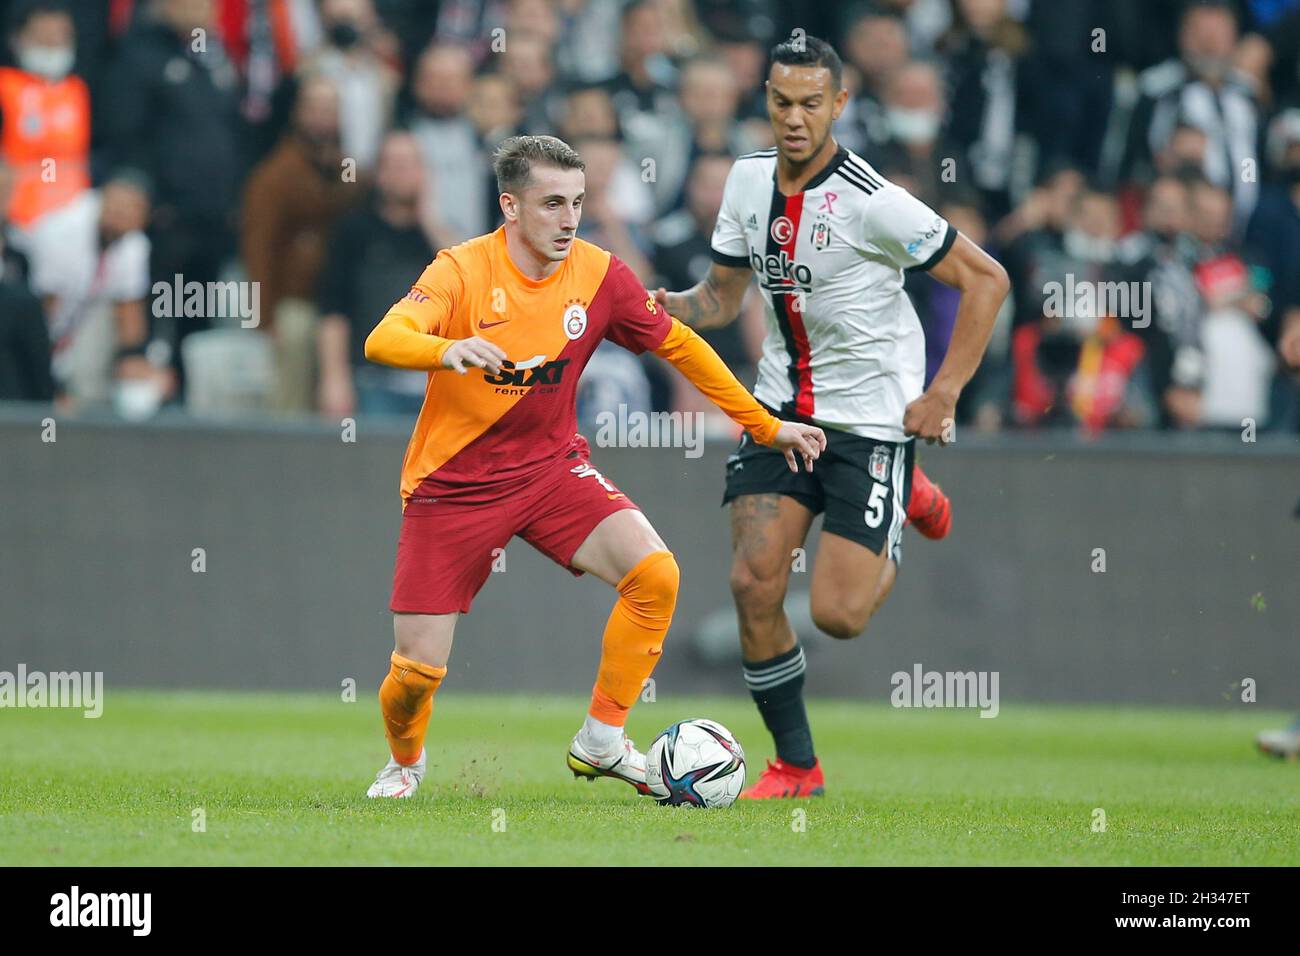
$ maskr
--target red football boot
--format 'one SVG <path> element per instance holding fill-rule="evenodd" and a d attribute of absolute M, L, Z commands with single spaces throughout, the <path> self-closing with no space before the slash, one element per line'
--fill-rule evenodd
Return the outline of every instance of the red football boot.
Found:
<path fill-rule="evenodd" d="M 767 766 L 753 786 L 739 795 L 741 799 L 799 798 L 824 795 L 824 779 L 819 759 L 811 768 L 801 768 L 787 764 L 779 759 L 767 762 Z"/>
<path fill-rule="evenodd" d="M 907 520 L 924 536 L 931 539 L 941 539 L 949 533 L 951 525 L 951 504 L 949 498 L 924 473 L 918 464 L 913 467 L 911 494 L 907 510 Z"/>

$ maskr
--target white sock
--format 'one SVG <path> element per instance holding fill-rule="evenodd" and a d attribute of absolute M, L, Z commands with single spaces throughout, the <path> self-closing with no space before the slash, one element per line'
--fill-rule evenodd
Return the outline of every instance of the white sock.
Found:
<path fill-rule="evenodd" d="M 609 725 L 588 715 L 579 733 L 578 738 L 581 745 L 594 755 L 604 755 L 615 751 L 621 743 L 624 735 L 624 728 L 620 726 Z"/>

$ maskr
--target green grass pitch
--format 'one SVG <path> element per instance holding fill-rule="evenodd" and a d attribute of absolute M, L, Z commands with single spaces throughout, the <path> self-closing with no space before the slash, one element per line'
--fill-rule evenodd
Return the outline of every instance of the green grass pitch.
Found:
<path fill-rule="evenodd" d="M 1300 862 L 1300 766 L 1266 759 L 1253 751 L 1252 734 L 1290 718 L 1280 712 L 1221 712 L 1022 706 L 1004 703 L 997 719 L 980 719 L 975 711 L 920 711 L 833 701 L 811 702 L 810 713 L 827 776 L 828 797 L 794 803 L 779 801 L 715 811 L 660 807 L 617 781 L 577 782 L 563 766 L 565 748 L 584 712 L 585 700 L 557 697 L 440 695 L 430 733 L 430 773 L 415 800 L 368 802 L 363 791 L 387 755 L 372 695 L 350 704 L 322 695 L 126 691 L 107 695 L 100 720 L 58 710 L 0 710 L 0 865 L 553 864 L 795 865 L 802 864 L 1294 865 Z M 747 700 L 661 699 L 635 707 L 629 730 L 643 747 L 673 719 L 705 715 L 727 724 L 746 747 L 752 777 L 768 754 L 769 741 Z M 1106 831 L 1093 832 L 1094 809 L 1105 811 Z"/>

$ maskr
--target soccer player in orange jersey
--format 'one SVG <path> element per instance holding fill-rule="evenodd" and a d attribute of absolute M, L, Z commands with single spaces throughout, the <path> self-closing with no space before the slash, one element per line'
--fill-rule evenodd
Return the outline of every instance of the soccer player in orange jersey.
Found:
<path fill-rule="evenodd" d="M 369 797 L 411 797 L 427 769 L 424 741 L 434 696 L 447 672 L 455 627 L 490 573 L 494 553 L 516 535 L 576 575 L 589 572 L 617 589 L 618 597 L 605 628 L 600 662 L 587 717 L 570 745 L 566 763 L 576 776 L 621 778 L 645 794 L 645 759 L 623 732 L 627 715 L 658 660 L 675 606 L 680 574 L 673 555 L 635 504 L 590 462 L 588 443 L 577 433 L 575 400 L 578 377 L 599 344 L 607 338 L 637 354 L 650 349 L 682 372 L 760 444 L 783 450 L 791 468 L 811 467 L 826 443 L 820 427 L 780 421 L 760 406 L 703 340 L 664 311 L 623 261 L 576 237 L 585 189 L 582 158 L 566 144 L 550 136 L 520 136 L 504 141 L 493 160 L 505 224 L 494 232 L 442 251 L 366 339 L 366 358 L 386 365 L 429 372 L 425 399 L 406 453 L 401 482 L 403 509 L 392 596 L 395 650 L 379 696 L 392 757 L 368 790 Z"/>

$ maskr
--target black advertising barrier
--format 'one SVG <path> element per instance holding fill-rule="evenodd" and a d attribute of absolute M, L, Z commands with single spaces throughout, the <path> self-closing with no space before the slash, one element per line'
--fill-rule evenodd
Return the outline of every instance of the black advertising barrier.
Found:
<path fill-rule="evenodd" d="M 906 532 L 901 576 L 886 606 L 860 640 L 838 643 L 816 633 L 801 610 L 815 558 L 816 533 L 791 577 L 789 611 L 808 649 L 810 694 L 885 702 L 891 696 L 891 673 L 924 670 L 998 672 L 1002 699 L 1222 707 L 1236 704 L 1246 677 L 1256 683 L 1262 708 L 1300 709 L 1300 522 L 1293 515 L 1300 486 L 1300 445 L 1295 438 L 1132 434 L 1087 443 L 1069 435 L 983 437 L 962 432 L 953 448 L 920 448 L 921 461 L 954 499 L 954 532 L 939 543 Z M 59 419 L 49 442 L 46 411 L 8 407 L 0 412 L 0 669 L 103 671 L 106 687 L 193 687 L 337 691 L 344 677 L 372 687 L 385 670 L 392 637 L 387 607 L 399 520 L 398 475 L 409 426 L 402 422 L 204 423 L 167 415 L 146 425 Z M 639 504 L 678 557 L 683 583 L 662 663 L 654 674 L 662 692 L 743 694 L 728 577 L 730 528 L 720 502 L 727 441 L 691 448 L 600 447 L 592 429 L 593 461 Z M 613 594 L 597 580 L 576 580 L 516 539 L 457 631 L 456 691 L 585 693 Z"/>

